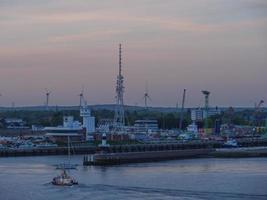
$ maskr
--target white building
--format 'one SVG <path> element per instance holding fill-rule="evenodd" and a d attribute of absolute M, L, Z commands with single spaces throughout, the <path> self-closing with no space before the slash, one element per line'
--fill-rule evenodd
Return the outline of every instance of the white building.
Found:
<path fill-rule="evenodd" d="M 209 108 L 208 112 L 208 116 L 206 112 L 206 111 L 200 108 L 195 109 L 191 109 L 191 120 L 194 121 L 201 121 L 207 117 L 213 116 L 214 115 L 221 114 L 221 110 L 217 107 L 215 108 Z"/>
<path fill-rule="evenodd" d="M 88 106 L 84 105 L 80 110 L 80 116 L 84 118 L 83 119 L 82 125 L 79 121 L 74 121 L 74 120 L 73 116 L 64 116 L 63 119 L 63 126 L 51 127 L 46 127 L 45 126 L 44 131 L 46 131 L 46 135 L 49 136 L 56 138 L 58 140 L 66 140 L 69 136 L 72 140 L 79 141 L 84 140 L 84 139 L 88 141 L 93 139 L 93 134 L 95 131 L 95 117 L 91 116 L 91 112 Z"/>
<path fill-rule="evenodd" d="M 203 110 L 200 108 L 196 108 L 198 109 L 191 109 L 191 120 L 194 121 L 199 121 L 203 120 Z"/>
<path fill-rule="evenodd" d="M 46 127 L 43 129 L 46 133 L 46 136 L 53 138 L 54 140 L 61 141 L 67 141 L 68 137 L 73 141 L 79 141 L 83 139 L 84 137 L 84 135 L 82 129 L 81 123 L 77 121 L 74 121 L 74 120 L 73 116 L 64 116 L 63 119 L 63 124 L 62 126 L 52 127 Z"/>
<path fill-rule="evenodd" d="M 95 131 L 95 117 L 91 116 L 91 112 L 88 106 L 86 105 L 84 105 L 80 110 L 80 116 L 83 117 L 83 122 L 82 127 L 86 129 L 86 138 L 87 142 L 88 140 L 92 140 L 93 138 L 93 134 Z"/>
<path fill-rule="evenodd" d="M 74 117 L 72 116 L 64 116 L 63 119 L 63 127 L 73 129 L 80 129 L 81 125 L 82 124 L 78 121 L 74 121 Z"/>
<path fill-rule="evenodd" d="M 30 127 L 26 126 L 26 122 L 24 120 L 17 118 L 6 118 L 4 121 L 5 125 L 7 129 L 27 129 Z"/>

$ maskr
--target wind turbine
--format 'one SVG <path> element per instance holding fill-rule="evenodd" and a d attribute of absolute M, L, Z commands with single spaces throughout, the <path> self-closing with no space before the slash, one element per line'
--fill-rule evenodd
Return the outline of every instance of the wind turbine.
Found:
<path fill-rule="evenodd" d="M 146 110 L 148 107 L 148 103 L 147 105 L 148 101 L 148 100 L 152 101 L 148 93 L 148 87 L 146 82 L 146 88 L 143 98 L 145 102 L 145 104 Z"/>
<path fill-rule="evenodd" d="M 45 105 L 47 110 L 48 110 L 49 104 L 49 100 L 51 92 L 46 88 L 45 91 L 46 89 L 46 101 Z"/>
<path fill-rule="evenodd" d="M 82 89 L 79 95 L 78 95 L 80 99 L 79 98 L 79 102 L 80 100 L 79 105 L 81 109 L 83 102 L 84 104 L 84 87 L 82 87 Z"/>

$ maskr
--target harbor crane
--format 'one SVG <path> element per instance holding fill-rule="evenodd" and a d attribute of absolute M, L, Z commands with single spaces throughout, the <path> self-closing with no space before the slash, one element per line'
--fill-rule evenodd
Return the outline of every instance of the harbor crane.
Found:
<path fill-rule="evenodd" d="M 204 118 L 205 122 L 203 123 L 205 123 L 204 127 L 205 129 L 205 133 L 207 133 L 208 125 L 208 119 L 209 103 L 209 98 L 210 92 L 206 90 L 203 90 L 202 92 L 204 96 L 205 100 L 204 108 L 205 114 L 204 116 L 205 120 Z"/>
<path fill-rule="evenodd" d="M 186 89 L 184 89 L 183 92 L 182 104 L 181 111 L 180 119 L 179 126 L 180 131 L 182 128 L 184 113 L 185 100 L 186 96 Z"/>

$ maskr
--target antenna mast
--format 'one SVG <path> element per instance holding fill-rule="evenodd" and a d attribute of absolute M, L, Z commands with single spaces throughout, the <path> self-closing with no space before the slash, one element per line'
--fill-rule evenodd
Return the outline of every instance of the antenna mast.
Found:
<path fill-rule="evenodd" d="M 124 129 L 125 124 L 124 109 L 124 102 L 123 97 L 124 91 L 124 87 L 123 85 L 124 79 L 122 75 L 122 46 L 123 45 L 119 44 L 119 73 L 117 77 L 116 88 L 116 104 L 114 120 L 114 131 L 118 132 L 122 132 Z"/>

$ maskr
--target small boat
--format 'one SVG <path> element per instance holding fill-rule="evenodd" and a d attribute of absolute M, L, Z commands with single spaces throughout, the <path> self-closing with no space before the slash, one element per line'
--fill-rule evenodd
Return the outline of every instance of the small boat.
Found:
<path fill-rule="evenodd" d="M 66 170 L 62 170 L 64 171 L 58 176 L 53 178 L 52 183 L 53 185 L 64 186 L 69 186 L 76 185 L 79 183 L 76 180 L 67 174 Z"/>

